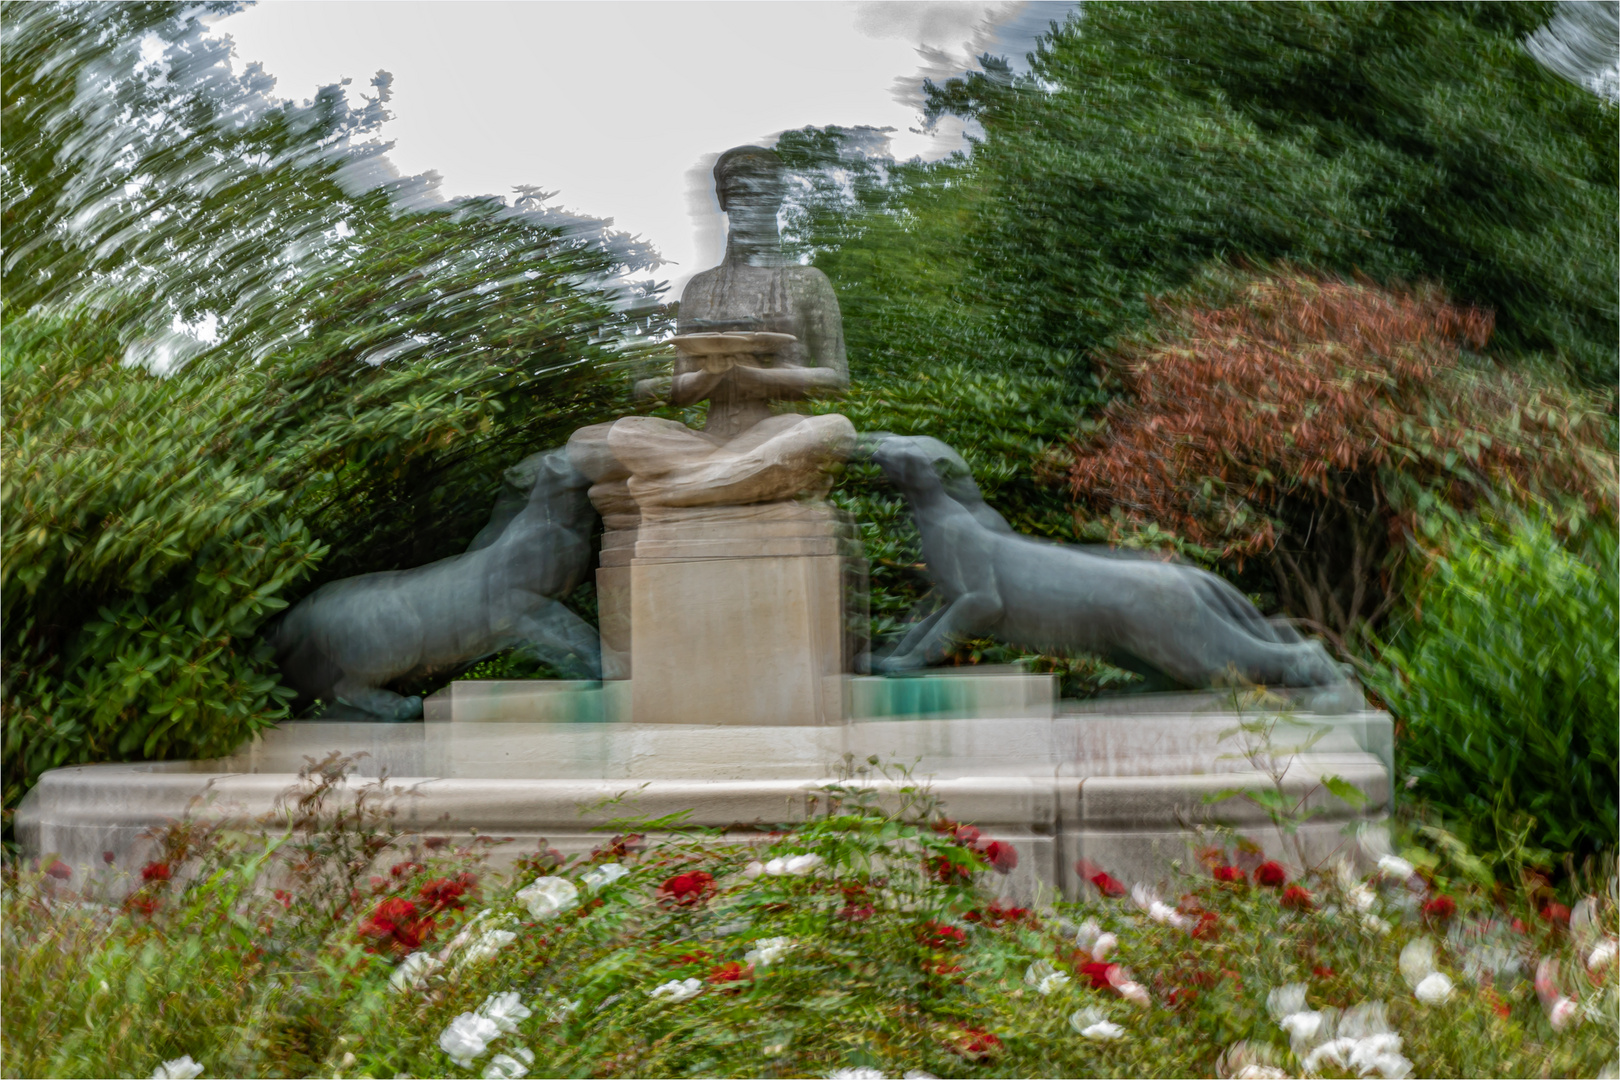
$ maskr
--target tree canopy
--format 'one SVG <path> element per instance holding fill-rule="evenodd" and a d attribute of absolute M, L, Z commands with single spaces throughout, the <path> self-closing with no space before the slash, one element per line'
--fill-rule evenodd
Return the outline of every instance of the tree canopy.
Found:
<path fill-rule="evenodd" d="M 514 199 L 439 199 L 431 177 L 399 178 L 371 136 L 384 117 L 390 79 L 382 72 L 359 110 L 334 86 L 302 106 L 277 99 L 256 66 L 234 73 L 228 43 L 209 36 L 195 5 L 119 4 L 7 5 L 3 86 L 5 423 L 3 575 L 6 807 L 40 769 L 81 760 L 223 753 L 279 714 L 285 695 L 256 636 L 263 621 L 320 580 L 426 562 L 459 551 L 483 523 L 506 466 L 619 409 L 623 367 L 662 318 L 655 288 L 625 282 L 656 263 L 650 250 L 598 222 L 556 212 L 532 189 Z"/>

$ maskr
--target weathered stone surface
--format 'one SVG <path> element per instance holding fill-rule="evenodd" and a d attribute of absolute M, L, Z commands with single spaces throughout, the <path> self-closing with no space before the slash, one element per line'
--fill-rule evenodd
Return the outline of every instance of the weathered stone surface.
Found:
<path fill-rule="evenodd" d="M 305 758 L 364 750 L 361 772 L 394 776 L 405 825 L 434 835 L 516 837 L 510 848 L 496 848 L 496 863 L 531 847 L 541 835 L 564 851 L 588 850 L 611 817 L 695 810 L 694 825 L 766 825 L 801 821 L 845 754 L 909 765 L 944 800 L 946 812 L 1016 846 L 1021 862 L 1012 878 L 986 877 L 1009 898 L 1028 901 L 1039 887 L 1077 897 L 1088 888 L 1073 868 L 1077 859 L 1087 858 L 1126 882 L 1163 880 L 1176 859 L 1187 865 L 1198 824 L 1223 823 L 1277 856 L 1286 856 L 1269 821 L 1246 800 L 1204 801 L 1213 792 L 1271 785 L 1219 737 L 1238 717 L 1210 705 L 1210 694 L 1152 701 L 1153 712 L 1132 712 L 1129 698 L 1115 714 L 1028 710 L 1021 716 L 962 719 L 882 719 L 806 727 L 530 722 L 496 717 L 530 716 L 572 694 L 605 694 L 590 683 L 540 691 L 517 684 L 464 684 L 466 693 L 431 699 L 423 725 L 289 723 L 222 761 L 85 767 L 49 771 L 17 812 L 18 835 L 28 855 L 58 854 L 77 869 L 99 870 L 101 852 L 111 850 L 126 871 L 146 857 L 144 830 L 190 812 L 225 814 L 244 824 L 269 810 Z M 1391 722 L 1385 714 L 1297 715 L 1291 722 L 1327 728 L 1326 737 L 1292 762 L 1283 782 L 1290 794 L 1303 794 L 1325 774 L 1341 776 L 1364 793 L 1367 804 L 1355 808 L 1319 790 L 1309 805 L 1320 812 L 1301 832 L 1313 861 L 1346 847 L 1345 825 L 1384 817 L 1390 806 L 1389 774 L 1375 751 Z M 1024 676 L 1009 676 L 1014 688 L 984 692 L 986 701 L 1030 696 Z M 627 802 L 581 817 L 577 810 L 623 794 Z M 884 801 L 896 801 L 895 781 L 877 780 Z"/>

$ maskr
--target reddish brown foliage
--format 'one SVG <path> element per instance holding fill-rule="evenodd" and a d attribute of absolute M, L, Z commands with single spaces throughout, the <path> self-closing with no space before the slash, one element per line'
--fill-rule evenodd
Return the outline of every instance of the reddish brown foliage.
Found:
<path fill-rule="evenodd" d="M 1124 349 L 1117 358 L 1127 393 L 1107 408 L 1099 441 L 1077 447 L 1069 481 L 1082 508 L 1115 516 L 1116 539 L 1131 525 L 1153 523 L 1227 560 L 1273 554 L 1285 605 L 1341 632 L 1380 615 L 1376 578 L 1415 532 L 1414 483 L 1459 506 L 1471 505 L 1486 486 L 1579 497 L 1593 512 L 1610 498 L 1609 466 L 1593 449 L 1604 445 L 1600 413 L 1572 394 L 1520 375 L 1464 369 L 1459 348 L 1482 349 L 1493 331 L 1491 313 L 1449 304 L 1437 290 L 1400 291 L 1288 271 L 1248 280 L 1226 306 L 1209 307 L 1186 301 L 1162 307 L 1169 333 Z M 1346 575 L 1358 575 L 1363 585 L 1340 588 Z M 1312 562 L 1335 567 L 1323 579 Z"/>

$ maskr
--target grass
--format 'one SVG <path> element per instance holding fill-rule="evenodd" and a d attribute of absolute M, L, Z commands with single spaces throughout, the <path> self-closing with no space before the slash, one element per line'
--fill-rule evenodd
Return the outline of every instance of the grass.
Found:
<path fill-rule="evenodd" d="M 166 830 L 159 859 L 122 880 L 79 885 L 58 865 L 5 872 L 1 1063 L 7 1076 L 292 1076 L 1274 1076 L 1291 1075 L 1592 1076 L 1616 1067 L 1615 879 L 1566 907 L 1534 873 L 1504 884 L 1478 878 L 1478 863 L 1438 830 L 1395 854 L 1373 837 L 1363 852 L 1383 868 L 1364 878 L 1336 865 L 1303 874 L 1269 863 L 1239 838 L 1207 850 L 1161 897 L 1087 865 L 1092 897 L 1025 910 L 994 903 L 987 887 L 1015 856 L 949 820 L 921 786 L 884 801 L 856 786 L 827 788 L 818 818 L 792 829 L 715 837 L 668 819 L 640 825 L 657 843 L 626 833 L 587 857 L 530 851 L 510 875 L 487 868 L 488 842 L 460 847 L 395 830 L 377 786 L 341 798 L 342 761 L 319 764 L 286 800 L 275 839 L 227 834 L 193 821 Z"/>

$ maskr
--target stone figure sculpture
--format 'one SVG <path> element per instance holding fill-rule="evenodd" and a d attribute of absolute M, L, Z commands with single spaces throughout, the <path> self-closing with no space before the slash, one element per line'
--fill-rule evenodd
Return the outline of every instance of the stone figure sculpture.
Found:
<path fill-rule="evenodd" d="M 324 585 L 292 608 L 270 635 L 284 677 L 301 701 L 338 702 L 372 719 L 406 720 L 422 715 L 422 699 L 402 696 L 383 687 L 394 680 L 451 669 L 507 648 L 520 647 L 562 670 L 592 679 L 601 675 L 597 633 L 557 600 L 576 589 L 592 565 L 592 534 L 597 517 L 585 493 L 590 481 L 571 464 L 566 450 L 559 449 L 532 456 L 506 472 L 508 489 L 527 483 L 527 501 L 516 509 L 508 496 L 497 502 L 491 520 L 466 553 L 413 569 L 365 574 Z"/>
<path fill-rule="evenodd" d="M 935 438 L 881 436 L 870 439 L 871 458 L 904 494 L 916 519 L 928 572 L 947 600 L 945 606 L 915 626 L 890 656 L 873 664 L 880 671 L 903 672 L 941 661 L 954 637 L 990 636 L 1027 648 L 1091 651 L 1137 671 L 1145 665 L 1189 686 L 1219 685 L 1235 676 L 1251 682 L 1279 686 L 1329 686 L 1343 683 L 1346 675 L 1317 642 L 1304 640 L 1291 627 L 1266 620 L 1240 592 L 1219 577 L 1190 566 L 1037 540 L 1017 534 L 983 499 L 961 457 Z"/>
<path fill-rule="evenodd" d="M 834 414 L 814 416 L 775 412 L 771 403 L 842 391 L 848 380 L 840 311 L 829 280 L 816 268 L 788 263 L 782 253 L 777 219 L 785 194 L 784 166 L 773 152 L 759 147 L 738 147 L 721 155 L 714 169 L 717 198 L 730 223 L 723 264 L 694 276 L 682 293 L 675 343 L 680 352 L 672 379 L 659 386 L 677 406 L 708 401 L 706 422 L 700 431 L 672 421 L 649 417 L 628 417 L 613 424 L 605 436 L 612 455 L 629 471 L 628 490 L 641 508 L 756 504 L 826 492 L 826 465 L 845 459 L 855 443 L 855 431 L 847 418 Z"/>

